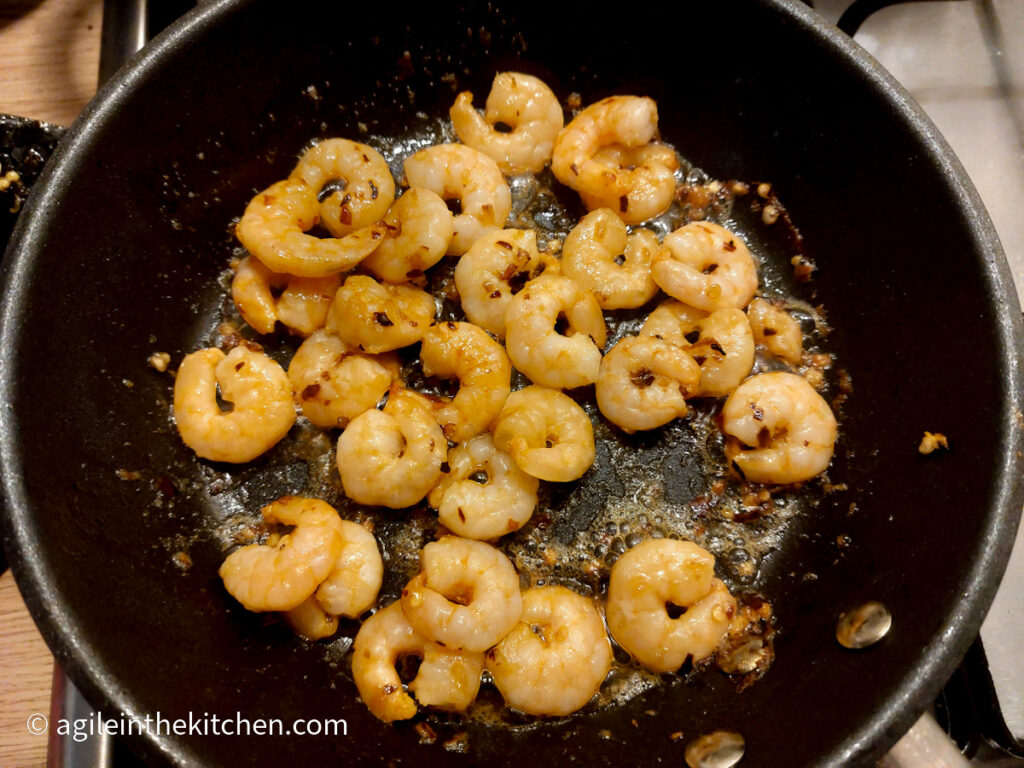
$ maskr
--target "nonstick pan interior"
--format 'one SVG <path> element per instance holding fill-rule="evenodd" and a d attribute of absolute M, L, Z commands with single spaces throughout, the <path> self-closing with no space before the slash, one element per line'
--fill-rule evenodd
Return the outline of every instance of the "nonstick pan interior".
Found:
<path fill-rule="evenodd" d="M 153 736 L 132 742 L 153 764 L 242 766 L 326 761 L 511 765 L 525 758 L 595 765 L 667 761 L 680 765 L 686 741 L 705 731 L 723 727 L 744 734 L 749 763 L 759 765 L 867 765 L 906 728 L 942 684 L 975 634 L 1009 552 L 1020 506 L 1020 313 L 993 229 L 949 150 L 903 93 L 852 45 L 826 30 L 795 2 L 738 2 L 677 6 L 641 23 L 613 25 L 593 14 L 541 3 L 407 8 L 385 15 L 369 7 L 241 2 L 200 9 L 163 35 L 103 91 L 58 151 L 19 227 L 9 254 L 0 342 L 0 451 L 8 509 L 4 539 L 27 602 L 62 664 L 93 701 L 138 717 L 216 713 L 222 716 L 346 719 L 347 737 L 282 736 L 242 742 L 217 736 Z M 384 726 L 355 699 L 343 643 L 310 645 L 237 609 L 216 579 L 224 545 L 209 523 L 300 481 L 302 466 L 260 461 L 224 484 L 224 469 L 200 464 L 178 441 L 167 413 L 171 382 L 146 364 L 152 351 L 167 351 L 176 361 L 210 336 L 223 294 L 218 281 L 234 246 L 230 225 L 253 193 L 286 174 L 301 150 L 313 137 L 400 133 L 421 113 L 443 116 L 458 89 L 484 94 L 494 72 L 513 67 L 541 75 L 562 98 L 576 90 L 586 103 L 614 93 L 642 93 L 658 100 L 662 132 L 686 158 L 718 179 L 770 180 L 786 204 L 818 269 L 807 299 L 827 307 L 831 346 L 853 381 L 831 480 L 848 488 L 826 496 L 765 560 L 758 585 L 780 617 L 775 662 L 766 677 L 741 693 L 725 675 L 706 674 L 653 689 L 622 706 L 563 721 L 498 728 L 432 720 L 440 736 L 431 746 L 413 726 Z M 871 598 L 892 608 L 895 627 L 882 644 L 855 654 L 833 640 L 838 614 Z M 916 448 L 924 430 L 945 432 L 952 444 L 948 454 L 921 458 Z M 444 749 L 443 741 L 463 731 L 465 751 Z M 187 550 L 192 567 L 181 569 L 172 555 Z"/>

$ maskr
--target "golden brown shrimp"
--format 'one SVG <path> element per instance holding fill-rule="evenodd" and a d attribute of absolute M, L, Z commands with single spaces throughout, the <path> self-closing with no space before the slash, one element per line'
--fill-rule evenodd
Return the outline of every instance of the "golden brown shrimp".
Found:
<path fill-rule="evenodd" d="M 448 470 L 430 493 L 428 499 L 431 506 L 437 509 L 440 522 L 457 535 L 467 538 L 485 540 L 495 539 L 519 529 L 530 519 L 536 506 L 539 481 L 521 470 L 509 454 L 497 449 L 490 434 L 481 434 L 449 450 L 447 460 Z"/>
<path fill-rule="evenodd" d="M 447 441 L 423 397 L 396 384 L 392 388 L 383 411 L 372 409 L 365 411 L 350 422 L 339 438 L 337 446 L 337 465 L 346 495 L 358 503 L 383 506 L 396 509 L 410 506 L 423 499 L 440 478 L 441 466 L 447 452 Z"/>
<path fill-rule="evenodd" d="M 417 714 L 417 700 L 420 704 L 447 710 L 464 711 L 476 697 L 483 669 L 483 654 L 449 649 L 427 639 L 413 629 L 403 614 L 400 603 L 396 601 L 373 615 L 362 624 L 353 643 L 352 660 L 353 679 L 365 704 L 376 717 L 386 722 L 409 719 Z M 396 666 L 406 657 L 418 657 L 420 661 L 416 676 L 406 687 L 416 696 L 416 701 L 406 692 Z"/>
<path fill-rule="evenodd" d="M 233 298 L 243 318 L 253 329 L 262 334 L 272 334 L 278 321 L 303 337 L 324 326 L 332 299 L 340 284 L 340 278 L 336 275 L 319 278 L 305 278 L 273 273 L 252 256 L 242 259 L 236 266 L 231 288 Z"/>
<path fill-rule="evenodd" d="M 641 228 L 628 235 L 626 226 L 614 212 L 606 208 L 599 208 L 586 215 L 570 233 L 563 244 L 561 264 L 563 273 L 592 291 L 602 309 L 637 308 L 651 300 L 659 290 L 651 275 L 650 266 L 659 246 L 655 233 Z"/>
<path fill-rule="evenodd" d="M 795 374 L 783 372 L 770 372 L 750 377 L 739 386 L 726 401 L 721 412 L 721 428 L 726 437 L 726 456 L 732 466 L 742 478 L 755 482 L 787 484 L 805 481 L 824 471 L 831 461 L 837 434 L 836 418 L 828 404 L 805 379 Z"/>
<path fill-rule="evenodd" d="M 743 309 L 755 294 L 758 286 L 757 270 L 747 246 L 737 235 L 718 225 L 708 222 L 692 222 L 665 236 L 662 248 L 652 262 L 652 275 L 660 287 L 671 296 L 689 305 L 709 312 L 725 308 Z"/>
<path fill-rule="evenodd" d="M 685 351 L 667 341 L 651 336 L 623 337 L 603 358 L 595 389 L 596 399 L 599 408 L 605 417 L 627 432 L 654 429 L 688 413 L 686 400 L 698 391 L 701 375 L 700 367 Z"/>
<path fill-rule="evenodd" d="M 673 202 L 675 191 L 675 171 L 679 164 L 674 152 L 664 149 L 628 154 L 651 143 L 657 136 L 658 115 L 656 103 L 648 97 L 612 96 L 588 106 L 560 131 L 555 141 L 552 158 L 552 171 L 559 181 L 580 193 L 588 209 L 611 208 L 628 224 L 638 224 L 665 212 Z M 598 156 L 603 147 L 622 147 Z"/>
<path fill-rule="evenodd" d="M 512 298 L 527 281 L 547 272 L 557 265 L 557 261 L 543 256 L 538 251 L 535 232 L 531 230 L 504 229 L 487 233 L 476 240 L 456 265 L 454 276 L 462 307 L 469 320 L 499 337 L 505 336 L 505 313 Z"/>
<path fill-rule="evenodd" d="M 495 75 L 482 117 L 472 106 L 473 94 L 468 91 L 460 93 L 449 112 L 455 132 L 463 143 L 484 153 L 496 161 L 503 173 L 512 174 L 541 171 L 551 156 L 555 138 L 563 126 L 563 111 L 555 95 L 543 81 L 531 75 L 515 72 L 502 72 Z M 498 130 L 497 124 L 504 124 L 510 131 Z"/>
<path fill-rule="evenodd" d="M 453 442 L 465 441 L 487 430 L 500 411 L 510 391 L 511 365 L 504 348 L 482 329 L 472 323 L 448 321 L 431 326 L 424 335 L 420 355 L 424 375 L 443 378 L 456 377 L 459 382 L 459 390 L 451 400 L 445 399 L 435 410 L 435 417 L 442 428 L 446 437 Z"/>
<path fill-rule="evenodd" d="M 729 394 L 749 373 L 754 363 L 754 342 L 750 326 L 743 312 L 737 309 L 723 309 L 708 313 L 671 299 L 658 306 L 648 317 L 640 332 L 640 336 L 653 336 L 664 339 L 685 350 L 700 365 L 701 377 L 696 396 L 718 397 Z"/>
<path fill-rule="evenodd" d="M 292 359 L 287 372 L 295 397 L 305 416 L 315 425 L 325 429 L 343 427 L 352 419 L 365 411 L 376 407 L 394 382 L 399 379 L 400 363 L 394 352 L 375 355 L 363 354 L 328 330 L 319 330 L 312 334 L 298 349 Z"/>
<path fill-rule="evenodd" d="M 375 251 L 362 261 L 361 265 L 382 281 L 398 284 L 409 283 L 420 285 L 425 282 L 424 272 L 443 258 L 454 234 L 453 217 L 445 202 L 434 192 L 413 187 L 407 190 L 392 206 L 384 218 L 385 237 Z"/>
<path fill-rule="evenodd" d="M 755 341 L 767 349 L 769 353 L 777 358 L 795 366 L 800 364 L 803 356 L 803 344 L 801 326 L 785 309 L 760 298 L 755 298 L 749 304 L 747 313 Z"/>
<path fill-rule="evenodd" d="M 566 482 L 580 478 L 593 464 L 596 454 L 593 427 L 587 414 L 574 400 L 558 390 L 532 385 L 510 394 L 493 427 L 494 443 L 499 450 L 509 453 L 521 469 L 531 476 L 547 481 Z"/>
<path fill-rule="evenodd" d="M 342 547 L 328 574 L 314 594 L 315 601 L 330 615 L 358 618 L 375 604 L 383 579 L 383 562 L 376 539 L 365 527 L 352 521 L 342 520 L 340 530 L 342 537 Z"/>
<path fill-rule="evenodd" d="M 271 271 L 312 278 L 324 277 L 350 270 L 378 246 L 385 233 L 385 226 L 380 222 L 361 228 L 342 238 L 320 238 L 306 233 L 320 221 L 319 205 L 315 190 L 300 179 L 289 179 L 276 183 L 254 197 L 245 210 L 235 230 L 236 237 L 249 252 Z"/>
<path fill-rule="evenodd" d="M 454 233 L 448 248 L 448 254 L 459 255 L 465 253 L 474 241 L 489 231 L 503 227 L 511 210 L 511 196 L 509 188 L 497 164 L 488 156 L 468 146 L 457 144 L 439 144 L 422 149 L 407 159 L 404 164 L 406 178 L 410 186 L 428 189 L 446 200 L 458 200 L 462 211 L 454 217 Z"/>
<path fill-rule="evenodd" d="M 178 369 L 174 387 L 174 419 L 181 438 L 199 457 L 215 461 L 241 463 L 250 461 L 273 447 L 290 429 L 296 418 L 295 408 L 287 375 L 276 362 L 264 354 L 242 345 L 235 348 L 226 355 L 217 348 L 203 349 L 186 356 Z M 222 399 L 232 404 L 231 411 L 223 411 L 217 401 L 218 387 Z"/>
<path fill-rule="evenodd" d="M 486 543 L 454 536 L 446 536 L 437 541 L 428 543 L 421 551 L 421 571 L 408 582 L 402 592 L 401 602 L 403 612 L 411 625 L 422 635 L 448 648 L 482 652 L 496 643 L 511 630 L 519 619 L 522 607 L 519 577 L 508 558 L 499 550 Z"/>
<path fill-rule="evenodd" d="M 288 495 L 262 508 L 261 513 L 266 523 L 292 526 L 291 531 L 280 537 L 275 545 L 251 544 L 232 551 L 220 566 L 219 573 L 228 592 L 250 611 L 288 611 L 297 607 L 310 597 L 330 572 L 342 548 L 343 542 L 342 522 L 335 509 L 321 500 Z"/>
<path fill-rule="evenodd" d="M 602 351 L 607 339 L 607 332 L 602 312 L 592 293 L 568 277 L 544 274 L 528 283 L 512 299 L 506 312 L 506 348 L 513 365 L 529 377 L 534 383 L 553 388 L 570 389 L 593 383 L 597 379 Z M 564 331 L 556 326 L 564 319 L 567 323 Z"/>
<path fill-rule="evenodd" d="M 304 153 L 290 175 L 290 179 L 301 179 L 320 197 L 329 184 L 340 182 L 341 189 L 332 191 L 321 199 L 319 209 L 321 222 L 334 237 L 341 238 L 360 229 L 374 224 L 384 216 L 395 198 L 395 182 L 386 160 L 373 147 L 345 139 L 335 138 L 321 141 Z"/>
<path fill-rule="evenodd" d="M 376 354 L 401 348 L 419 342 L 433 322 L 436 309 L 435 299 L 423 290 L 409 286 L 380 283 L 366 275 L 350 275 L 338 290 L 331 308 L 335 331 L 342 340 L 364 352 Z"/>
<path fill-rule="evenodd" d="M 567 715 L 583 707 L 596 693 L 610 670 L 612 659 L 612 651 L 602 618 L 594 602 L 562 586 L 543 586 L 523 592 L 523 609 L 518 623 L 497 645 L 486 652 L 486 668 L 490 671 L 496 686 L 509 706 L 528 714 L 552 716 Z"/>
<path fill-rule="evenodd" d="M 645 667 L 660 673 L 675 672 L 690 657 L 698 661 L 710 655 L 725 635 L 736 611 L 736 602 L 723 583 L 714 577 L 714 557 L 692 542 L 669 539 L 648 539 L 625 553 L 613 565 L 609 582 L 606 612 L 608 627 L 615 641 Z M 683 609 L 682 615 L 673 616 L 670 612 Z"/>

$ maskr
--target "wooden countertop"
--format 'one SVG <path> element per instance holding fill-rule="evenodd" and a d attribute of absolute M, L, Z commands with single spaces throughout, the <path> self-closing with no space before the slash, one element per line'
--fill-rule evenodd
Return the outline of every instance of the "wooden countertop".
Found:
<path fill-rule="evenodd" d="M 70 124 L 96 90 L 103 0 L 1 0 L 0 13 L 0 111 L 64 125 Z M 47 735 L 34 735 L 27 730 L 28 717 L 34 713 L 49 714 L 53 659 L 27 611 L 9 571 L 0 576 L 0 766 L 7 768 L 43 768 L 46 764 Z"/>

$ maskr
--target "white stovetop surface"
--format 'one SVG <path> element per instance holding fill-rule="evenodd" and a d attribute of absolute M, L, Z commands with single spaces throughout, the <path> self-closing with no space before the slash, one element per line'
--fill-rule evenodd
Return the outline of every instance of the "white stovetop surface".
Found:
<path fill-rule="evenodd" d="M 955 2 L 931 1 L 894 5 L 869 16 L 854 38 L 909 90 L 951 145 L 980 193 L 1002 242 L 1022 304 L 1024 300 L 1024 0 L 959 0 Z M 1024 529 L 1022 525 L 1005 578 L 981 631 L 1007 724 L 1018 737 L 1024 736 Z M 834 23 L 851 0 L 814 0 L 815 9 Z"/>

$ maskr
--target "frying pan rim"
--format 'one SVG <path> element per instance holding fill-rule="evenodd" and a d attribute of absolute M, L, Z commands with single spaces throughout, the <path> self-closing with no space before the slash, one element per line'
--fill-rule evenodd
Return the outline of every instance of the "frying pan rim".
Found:
<path fill-rule="evenodd" d="M 1007 412 L 1005 460 L 992 472 L 998 487 L 989 528 L 978 544 L 978 555 L 960 583 L 963 595 L 954 613 L 922 652 L 922 666 L 910 670 L 874 716 L 861 722 L 834 747 L 825 764 L 838 765 L 879 755 L 904 732 L 934 697 L 977 633 L 998 585 L 992 574 L 1002 572 L 1009 557 L 1024 497 L 1024 432 Z M 79 143 L 88 146 L 125 99 L 131 99 L 135 84 L 159 69 L 165 54 L 256 0 L 229 0 L 196 8 L 159 35 L 105 84 L 64 136 L 31 195 L 8 248 L 0 288 L 4 302 L 0 312 L 0 402 L 10 403 L 14 391 L 21 324 L 16 310 L 31 281 L 32 255 L 40 245 L 46 210 L 55 204 L 65 181 L 74 178 L 80 161 Z M 1022 410 L 1024 395 L 1020 351 L 1024 346 L 1024 326 L 1010 271 L 992 223 L 976 191 L 945 139 L 908 93 L 863 48 L 796 0 L 757 0 L 760 5 L 769 6 L 822 45 L 831 47 L 901 115 L 923 150 L 941 170 L 960 203 L 964 226 L 978 245 L 991 300 L 998 310 L 996 328 L 1004 367 L 1007 405 Z M 1 408 L 0 413 L 0 475 L 6 512 L 0 519 L 11 568 L 31 614 L 54 655 L 91 702 L 114 707 L 128 716 L 145 716 L 108 667 L 99 663 L 91 646 L 75 634 L 72 610 L 62 603 L 39 558 L 39 542 L 33 536 L 31 505 L 22 482 L 12 408 Z M 189 742 L 149 734 L 132 745 L 148 756 L 175 760 L 182 765 L 201 765 Z"/>

